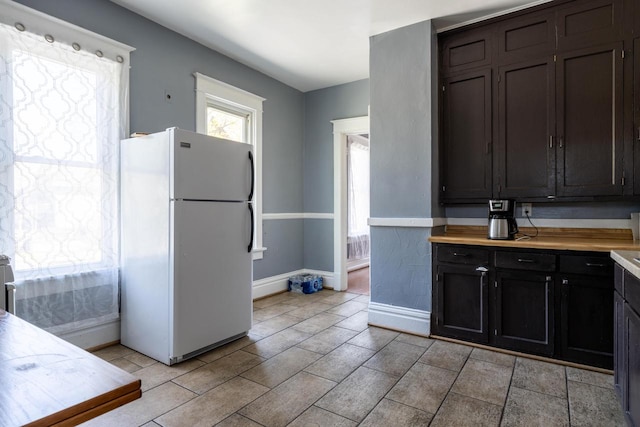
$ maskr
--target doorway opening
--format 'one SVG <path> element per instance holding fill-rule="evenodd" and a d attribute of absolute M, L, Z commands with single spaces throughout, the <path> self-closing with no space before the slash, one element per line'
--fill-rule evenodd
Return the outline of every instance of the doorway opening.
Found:
<path fill-rule="evenodd" d="M 347 140 L 349 135 L 369 135 L 369 116 L 362 116 L 353 118 L 336 120 L 332 121 L 334 137 L 334 258 L 334 289 L 341 291 L 347 290 L 348 286 L 347 267 L 347 227 L 348 223 L 347 204 Z"/>
<path fill-rule="evenodd" d="M 369 188 L 369 134 L 352 134 L 347 136 L 347 250 L 348 291 L 369 295 L 369 269 L 370 239 L 368 222 L 369 214 L 369 201 L 370 197 Z"/>

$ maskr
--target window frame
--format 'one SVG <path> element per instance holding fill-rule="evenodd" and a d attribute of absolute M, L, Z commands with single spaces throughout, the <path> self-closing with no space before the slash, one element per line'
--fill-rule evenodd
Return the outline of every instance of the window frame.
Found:
<path fill-rule="evenodd" d="M 253 146 L 254 152 L 254 163 L 256 180 L 253 204 L 255 216 L 255 225 L 254 244 L 252 252 L 252 260 L 263 259 L 263 252 L 267 249 L 263 247 L 262 236 L 262 118 L 264 98 L 197 72 L 193 74 L 196 80 L 196 132 L 207 135 L 207 108 L 210 106 L 224 110 L 247 114 L 248 118 L 247 143 Z"/>

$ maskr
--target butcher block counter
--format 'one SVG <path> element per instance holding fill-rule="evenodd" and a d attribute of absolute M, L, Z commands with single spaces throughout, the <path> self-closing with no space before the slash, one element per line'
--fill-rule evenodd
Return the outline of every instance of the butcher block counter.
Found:
<path fill-rule="evenodd" d="M 613 250 L 640 250 L 640 242 L 633 240 L 630 229 L 596 229 L 574 228 L 547 228 L 539 227 L 537 237 L 524 238 L 520 240 L 493 240 L 487 239 L 487 226 L 463 226 L 447 225 L 444 235 L 432 235 L 428 240 L 433 243 L 443 243 L 499 247 L 547 249 L 552 250 L 568 250 L 606 252 Z M 535 228 L 521 227 L 520 232 L 515 238 L 519 238 L 525 235 L 534 236 L 536 232 Z"/>
<path fill-rule="evenodd" d="M 45 426 L 56 425 L 65 426 L 76 425 L 141 397 L 140 380 L 128 373 L 89 353 L 25 321 L 0 309 L 0 426 Z"/>

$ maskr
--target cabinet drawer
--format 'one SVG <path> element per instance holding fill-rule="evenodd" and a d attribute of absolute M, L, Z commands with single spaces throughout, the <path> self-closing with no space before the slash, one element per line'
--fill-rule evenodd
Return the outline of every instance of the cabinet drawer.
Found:
<path fill-rule="evenodd" d="M 606 276 L 611 277 L 613 273 L 613 260 L 608 257 L 604 257 L 580 255 L 560 255 L 559 260 L 560 272 L 565 273 L 583 274 L 597 276 Z"/>
<path fill-rule="evenodd" d="M 498 268 L 525 270 L 546 271 L 555 271 L 556 267 L 556 256 L 551 254 L 517 252 L 509 252 L 497 251 L 495 254 L 495 266 Z"/>
<path fill-rule="evenodd" d="M 470 265 L 475 265 L 488 264 L 489 258 L 489 251 L 485 249 L 475 248 L 465 246 L 461 246 L 439 245 L 437 248 L 437 260 L 441 262 Z"/>

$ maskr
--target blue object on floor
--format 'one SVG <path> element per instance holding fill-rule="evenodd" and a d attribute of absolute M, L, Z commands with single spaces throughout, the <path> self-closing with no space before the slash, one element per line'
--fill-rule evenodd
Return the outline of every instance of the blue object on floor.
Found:
<path fill-rule="evenodd" d="M 318 275 L 298 275 L 288 278 L 288 291 L 309 294 L 316 292 L 322 289 L 323 282 L 323 278 Z"/>

